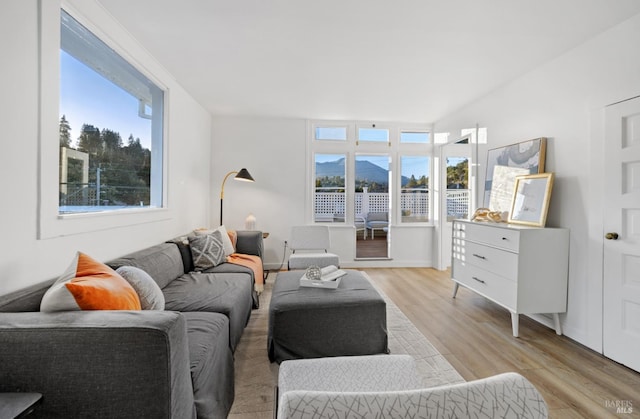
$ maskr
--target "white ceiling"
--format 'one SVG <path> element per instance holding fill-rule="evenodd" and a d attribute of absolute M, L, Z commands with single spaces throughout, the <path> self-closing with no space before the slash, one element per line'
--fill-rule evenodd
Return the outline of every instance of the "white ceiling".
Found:
<path fill-rule="evenodd" d="M 236 114 L 308 118 L 419 122 L 436 121 L 507 82 L 546 62 L 640 12 L 640 0 L 257 0 L 98 0 L 178 81 L 190 94 L 214 115 Z"/>

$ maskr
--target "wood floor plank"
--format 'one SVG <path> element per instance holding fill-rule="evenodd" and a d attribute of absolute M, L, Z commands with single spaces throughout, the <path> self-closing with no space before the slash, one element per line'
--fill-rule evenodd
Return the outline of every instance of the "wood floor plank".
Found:
<path fill-rule="evenodd" d="M 512 337 L 509 311 L 461 287 L 456 298 L 452 298 L 453 285 L 448 272 L 425 268 L 372 268 L 363 269 L 456 369 L 467 381 L 509 371 L 515 371 L 525 376 L 539 389 L 549 406 L 551 418 L 640 418 L 640 373 L 627 368 L 589 349 L 565 336 L 556 336 L 555 331 L 525 316 L 520 316 L 520 338 Z M 634 408 L 632 413 L 616 413 L 615 402 L 627 402 Z"/>

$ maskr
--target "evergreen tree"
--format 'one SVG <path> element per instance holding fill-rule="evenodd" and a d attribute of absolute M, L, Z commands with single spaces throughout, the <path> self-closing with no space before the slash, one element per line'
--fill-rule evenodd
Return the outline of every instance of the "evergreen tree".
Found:
<path fill-rule="evenodd" d="M 59 125 L 59 129 L 60 147 L 65 147 L 70 148 L 71 144 L 71 133 L 70 135 L 71 127 L 64 114 L 60 119 Z"/>
<path fill-rule="evenodd" d="M 418 187 L 418 183 L 415 177 L 416 176 L 412 174 L 409 180 L 405 186 L 405 188 L 414 188 Z"/>
<path fill-rule="evenodd" d="M 447 185 L 457 184 L 461 184 L 461 189 L 468 189 L 468 160 L 464 159 L 456 165 L 447 167 Z"/>
<path fill-rule="evenodd" d="M 101 131 L 95 126 L 90 124 L 83 124 L 78 139 L 78 150 L 89 154 L 89 187 L 95 190 L 100 189 L 100 195 L 94 202 L 110 205 L 139 205 L 141 202 L 147 206 L 150 202 L 150 188 L 151 151 L 143 147 L 139 138 L 130 135 L 125 146 L 119 133 L 113 130 L 106 128 Z M 70 126 L 63 115 L 60 122 L 60 140 L 61 146 L 68 146 L 70 142 Z M 69 159 L 70 181 L 77 183 L 81 178 L 82 162 Z"/>
<path fill-rule="evenodd" d="M 119 133 L 116 132 L 109 129 L 103 129 L 101 133 L 102 141 L 104 145 L 104 150 L 102 150 L 106 152 L 113 153 L 119 151 L 122 146 L 122 140 Z"/>
<path fill-rule="evenodd" d="M 100 130 L 92 125 L 88 124 L 83 124 L 81 129 L 81 133 L 78 139 L 78 150 L 88 153 L 95 156 L 101 154 L 103 147 L 102 139 L 100 134 Z"/>

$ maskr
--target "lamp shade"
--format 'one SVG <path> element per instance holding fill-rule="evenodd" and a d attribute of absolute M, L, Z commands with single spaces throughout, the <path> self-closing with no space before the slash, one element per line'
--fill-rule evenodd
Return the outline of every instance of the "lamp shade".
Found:
<path fill-rule="evenodd" d="M 236 175 L 233 179 L 250 182 L 254 182 L 254 180 L 246 168 L 242 168 Z"/>

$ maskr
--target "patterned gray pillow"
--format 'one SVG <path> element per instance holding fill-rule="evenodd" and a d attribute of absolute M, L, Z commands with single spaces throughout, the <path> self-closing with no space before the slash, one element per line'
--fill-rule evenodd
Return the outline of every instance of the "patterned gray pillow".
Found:
<path fill-rule="evenodd" d="M 216 266 L 226 261 L 223 242 L 221 232 L 216 230 L 209 234 L 200 236 L 188 237 L 195 269 L 197 271 L 205 270 Z"/>

